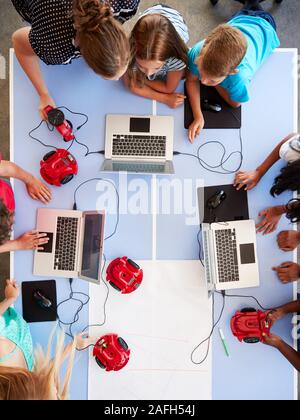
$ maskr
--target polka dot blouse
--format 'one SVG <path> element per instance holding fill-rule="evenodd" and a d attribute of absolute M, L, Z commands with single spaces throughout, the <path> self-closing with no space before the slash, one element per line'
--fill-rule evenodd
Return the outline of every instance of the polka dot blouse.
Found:
<path fill-rule="evenodd" d="M 11 0 L 16 9 L 23 19 L 31 25 L 31 29 L 29 35 L 29 41 L 34 51 L 43 62 L 49 65 L 70 64 L 73 59 L 80 57 L 80 50 L 75 47 L 74 41 L 76 34 L 73 24 L 72 11 L 73 0 Z M 140 0 L 106 0 L 111 6 L 116 19 L 123 23 L 135 15 L 139 6 Z"/>

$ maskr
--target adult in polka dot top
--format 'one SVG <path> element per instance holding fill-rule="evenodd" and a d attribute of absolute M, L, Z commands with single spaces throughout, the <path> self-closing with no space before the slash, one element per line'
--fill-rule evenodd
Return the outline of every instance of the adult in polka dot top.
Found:
<path fill-rule="evenodd" d="M 110 80 L 118 80 L 126 72 L 130 58 L 130 51 L 129 42 L 122 24 L 136 14 L 140 0 L 12 0 L 13 5 L 25 21 L 31 25 L 20 29 L 13 34 L 13 46 L 20 64 L 34 86 L 40 98 L 40 110 L 42 117 L 46 117 L 44 110 L 47 105 L 56 106 L 49 92 L 42 75 L 39 59 L 48 65 L 58 65 L 71 63 L 73 59 L 82 56 L 90 67 L 99 75 Z"/>

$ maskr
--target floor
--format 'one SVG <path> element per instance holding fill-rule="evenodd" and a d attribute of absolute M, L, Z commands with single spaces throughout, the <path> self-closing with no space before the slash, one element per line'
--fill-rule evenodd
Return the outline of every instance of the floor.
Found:
<path fill-rule="evenodd" d="M 3 157 L 9 159 L 9 73 L 8 69 L 9 63 L 8 56 L 11 45 L 11 34 L 22 25 L 22 21 L 9 0 L 0 0 L 0 93 L 1 97 L 0 104 L 0 134 L 1 132 L 0 149 Z M 220 0 L 216 7 L 212 7 L 209 0 L 168 0 L 167 3 L 181 12 L 184 16 L 189 25 L 190 31 L 190 46 L 205 37 L 216 25 L 223 22 L 239 9 L 240 5 L 236 2 L 231 0 Z M 272 12 L 277 20 L 279 35 L 282 43 L 282 47 L 296 47 L 300 49 L 300 32 L 299 28 L 300 16 L 300 11 L 299 0 L 284 0 L 281 6 L 274 4 L 272 0 L 266 0 L 264 4 L 266 9 Z M 0 258 L 0 300 L 3 293 L 3 284 L 5 279 L 9 277 L 9 257 L 1 255 Z M 152 5 L 158 3 L 154 0 L 141 0 L 141 11 Z M 129 30 L 133 26 L 135 20 L 127 24 Z M 5 72 L 2 66 L 4 61 L 6 64 Z"/>

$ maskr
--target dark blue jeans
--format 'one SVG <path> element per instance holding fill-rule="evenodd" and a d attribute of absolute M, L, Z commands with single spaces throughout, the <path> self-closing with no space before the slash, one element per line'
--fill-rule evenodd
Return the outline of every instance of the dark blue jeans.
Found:
<path fill-rule="evenodd" d="M 244 15 L 249 16 L 260 17 L 264 19 L 271 24 L 273 28 L 277 31 L 277 26 L 274 17 L 268 12 L 261 10 L 248 10 L 244 9 L 240 11 L 233 15 L 231 19 L 236 17 L 239 16 Z"/>

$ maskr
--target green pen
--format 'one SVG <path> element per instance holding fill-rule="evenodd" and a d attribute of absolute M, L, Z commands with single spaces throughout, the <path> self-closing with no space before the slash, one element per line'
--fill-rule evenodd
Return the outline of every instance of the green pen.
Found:
<path fill-rule="evenodd" d="M 229 357 L 230 357 L 228 346 L 226 341 L 225 338 L 223 331 L 219 328 L 219 331 L 222 342 L 224 347 L 225 352 L 228 358 Z"/>

